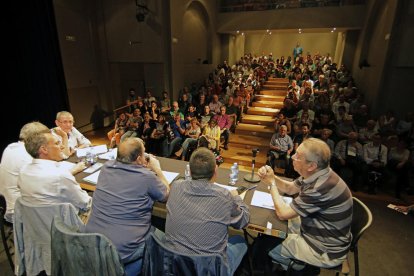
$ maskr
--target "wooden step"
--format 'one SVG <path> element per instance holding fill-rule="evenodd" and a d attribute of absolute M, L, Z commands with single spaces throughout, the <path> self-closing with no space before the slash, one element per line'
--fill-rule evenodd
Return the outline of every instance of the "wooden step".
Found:
<path fill-rule="evenodd" d="M 283 103 L 286 94 L 282 96 L 268 95 L 256 94 L 254 100 L 261 101 L 261 100 L 266 101 L 270 101 L 281 102 Z"/>
<path fill-rule="evenodd" d="M 275 116 L 279 111 L 279 109 L 263 107 L 251 107 L 247 109 L 247 114 L 252 115 L 259 115 L 275 117 Z"/>
<path fill-rule="evenodd" d="M 259 95 L 268 95 L 277 96 L 281 96 L 285 97 L 287 93 L 286 90 L 261 90 L 259 93 Z"/>
<path fill-rule="evenodd" d="M 245 149 L 233 147 L 234 148 L 230 147 L 229 148 L 228 150 L 223 150 L 221 151 L 221 155 L 223 158 L 225 163 L 227 164 L 237 162 L 239 165 L 252 168 L 251 167 L 252 159 L 252 151 L 248 149 Z M 265 165 L 267 158 L 266 159 L 267 152 L 258 152 L 256 157 L 255 158 L 255 166 L 258 167 Z M 220 166 L 221 167 L 224 163 Z"/>
<path fill-rule="evenodd" d="M 270 139 L 267 137 L 261 137 L 257 136 L 247 135 L 232 134 L 230 137 L 229 144 L 233 146 L 234 147 L 244 148 L 250 150 L 254 149 L 259 148 L 260 151 L 267 150 L 269 147 Z"/>
<path fill-rule="evenodd" d="M 274 121 L 275 119 L 269 116 L 253 115 L 246 114 L 242 116 L 242 123 L 248 124 L 263 125 L 272 126 L 274 125 Z"/>
<path fill-rule="evenodd" d="M 289 80 L 285 78 L 274 78 L 270 77 L 272 78 L 268 78 L 267 82 L 278 83 L 288 84 L 289 82 Z"/>
<path fill-rule="evenodd" d="M 256 101 L 252 103 L 252 106 L 255 107 L 265 107 L 279 109 L 283 107 L 283 102 L 268 101 L 264 101 L 260 100 L 262 101 Z"/>
<path fill-rule="evenodd" d="M 257 125 L 240 123 L 239 125 L 238 123 L 236 130 L 236 134 L 241 135 L 248 135 L 261 137 L 265 137 L 269 138 L 273 135 L 274 131 L 273 127 L 269 126 L 261 125 Z"/>
<path fill-rule="evenodd" d="M 287 85 L 273 84 L 265 83 L 262 87 L 262 89 L 275 90 L 282 90 L 287 91 L 288 86 Z"/>

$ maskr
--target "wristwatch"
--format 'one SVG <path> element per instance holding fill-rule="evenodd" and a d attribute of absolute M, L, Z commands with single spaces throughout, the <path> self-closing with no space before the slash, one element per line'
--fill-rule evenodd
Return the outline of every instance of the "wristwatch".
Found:
<path fill-rule="evenodd" d="M 268 187 L 269 191 L 272 187 L 277 187 L 275 183 L 273 183 L 269 186 Z"/>

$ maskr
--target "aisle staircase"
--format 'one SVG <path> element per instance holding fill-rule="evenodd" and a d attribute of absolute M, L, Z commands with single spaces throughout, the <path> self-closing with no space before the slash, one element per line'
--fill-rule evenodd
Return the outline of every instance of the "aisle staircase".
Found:
<path fill-rule="evenodd" d="M 235 133 L 230 134 L 229 149 L 220 151 L 225 162 L 220 166 L 229 169 L 234 162 L 238 162 L 241 170 L 251 171 L 252 153 L 252 149 L 260 149 L 255 159 L 257 168 L 266 164 L 266 155 L 269 148 L 270 139 L 274 132 L 273 125 L 274 119 L 276 114 L 283 105 L 283 100 L 286 94 L 288 83 L 288 79 L 276 78 L 270 78 L 263 86 L 261 91 L 256 95 L 250 108 L 247 110 L 247 114 L 243 114 L 241 121 L 237 126 Z"/>

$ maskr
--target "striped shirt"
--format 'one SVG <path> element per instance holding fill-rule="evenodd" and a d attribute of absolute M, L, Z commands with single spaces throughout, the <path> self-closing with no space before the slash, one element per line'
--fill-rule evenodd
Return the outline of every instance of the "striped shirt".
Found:
<path fill-rule="evenodd" d="M 247 206 L 239 196 L 232 196 L 229 191 L 204 179 L 200 180 L 184 181 L 176 181 L 171 187 L 169 198 L 167 202 L 167 212 L 165 232 L 166 240 L 166 246 L 172 249 L 185 254 L 220 254 L 227 260 L 226 250 L 228 237 L 228 225 L 238 229 L 245 227 L 248 223 L 250 214 Z"/>
<path fill-rule="evenodd" d="M 300 189 L 299 195 L 293 200 L 290 206 L 301 216 L 301 234 L 310 247 L 320 254 L 327 253 L 330 259 L 334 259 L 342 257 L 348 252 L 352 236 L 350 230 L 352 218 L 353 204 L 351 192 L 344 181 L 333 171 L 329 167 L 317 172 L 307 179 L 299 178 L 294 182 Z"/>

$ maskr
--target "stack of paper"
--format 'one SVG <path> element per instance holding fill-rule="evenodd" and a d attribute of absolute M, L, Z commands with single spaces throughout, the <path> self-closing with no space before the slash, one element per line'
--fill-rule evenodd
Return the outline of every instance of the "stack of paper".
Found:
<path fill-rule="evenodd" d="M 270 193 L 263 192 L 259 191 L 255 191 L 252 198 L 251 205 L 264 208 L 275 210 L 273 200 Z M 290 204 L 292 202 L 292 198 L 282 196 L 282 199 L 288 204 Z"/>
<path fill-rule="evenodd" d="M 100 170 L 82 179 L 85 181 L 96 185 L 98 180 L 98 177 L 100 173 Z"/>
<path fill-rule="evenodd" d="M 87 153 L 90 152 L 93 154 L 97 155 L 103 153 L 107 152 L 108 150 L 106 145 L 97 145 L 99 146 L 94 146 L 85 148 L 77 149 L 76 152 L 77 157 L 80 158 L 86 156 Z"/>
<path fill-rule="evenodd" d="M 117 148 L 113 148 L 115 149 L 110 149 L 108 152 L 101 154 L 98 156 L 100 159 L 107 160 L 112 160 L 116 159 L 117 155 Z"/>

